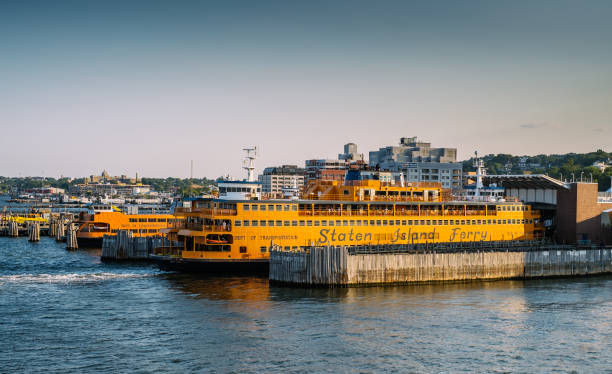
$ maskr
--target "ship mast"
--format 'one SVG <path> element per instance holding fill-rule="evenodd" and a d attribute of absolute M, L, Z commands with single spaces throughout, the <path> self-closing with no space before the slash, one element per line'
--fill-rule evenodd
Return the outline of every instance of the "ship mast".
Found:
<path fill-rule="evenodd" d="M 255 182 L 254 167 L 254 161 L 257 155 L 257 146 L 250 148 L 244 148 L 243 151 L 245 151 L 246 155 L 243 160 L 243 167 L 247 172 L 247 182 Z"/>

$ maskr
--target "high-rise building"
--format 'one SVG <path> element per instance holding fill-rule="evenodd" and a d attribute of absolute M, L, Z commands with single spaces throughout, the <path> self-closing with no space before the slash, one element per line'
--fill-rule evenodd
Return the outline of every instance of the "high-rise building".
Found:
<path fill-rule="evenodd" d="M 265 193 L 277 195 L 282 193 L 283 188 L 291 188 L 295 186 L 299 189 L 304 186 L 304 174 L 305 172 L 303 168 L 299 168 L 295 165 L 283 165 L 279 167 L 268 167 L 264 169 L 263 174 L 258 176 L 258 180 L 262 185 L 262 192 Z"/>
<path fill-rule="evenodd" d="M 370 168 L 405 173 L 406 182 L 440 182 L 444 188 L 461 188 L 462 174 L 462 164 L 456 161 L 457 155 L 457 148 L 432 148 L 430 143 L 418 141 L 417 137 L 405 138 L 400 139 L 400 146 L 388 146 L 369 153 L 369 162 Z"/>
<path fill-rule="evenodd" d="M 359 154 L 355 143 L 348 143 L 344 145 L 344 153 L 338 154 L 338 159 L 311 159 L 305 161 L 305 170 L 306 182 L 313 180 L 336 180 L 343 181 L 347 170 L 352 169 L 362 170 L 367 168 L 367 164 L 364 160 L 363 154 Z"/>

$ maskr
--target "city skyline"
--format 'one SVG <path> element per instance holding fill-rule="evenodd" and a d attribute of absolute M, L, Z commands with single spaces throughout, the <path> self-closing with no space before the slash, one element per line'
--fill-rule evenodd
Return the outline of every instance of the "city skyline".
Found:
<path fill-rule="evenodd" d="M 303 165 L 304 159 L 335 158 L 345 143 L 354 142 L 365 156 L 372 150 L 399 143 L 399 138 L 416 136 L 436 147 L 458 148 L 458 160 L 468 159 L 474 152 L 527 155 L 608 150 L 612 131 L 612 49 L 610 45 L 612 4 L 604 1 L 587 2 L 551 1 L 500 3 L 469 1 L 460 3 L 396 2 L 319 2 L 297 3 L 269 2 L 180 3 L 148 2 L 28 2 L 0 3 L 0 78 L 6 88 L 0 91 L 0 118 L 3 134 L 0 141 L 0 176 L 83 176 L 107 170 L 111 174 L 150 177 L 188 177 L 194 159 L 194 177 L 242 176 L 242 148 L 257 145 L 260 152 L 255 168 L 259 174 L 264 167 L 285 164 Z"/>

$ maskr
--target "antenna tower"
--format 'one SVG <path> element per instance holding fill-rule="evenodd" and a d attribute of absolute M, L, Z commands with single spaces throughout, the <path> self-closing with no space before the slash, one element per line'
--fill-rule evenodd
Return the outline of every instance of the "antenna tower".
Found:
<path fill-rule="evenodd" d="M 247 172 L 247 181 L 251 182 L 255 182 L 254 169 L 254 161 L 257 155 L 257 147 L 255 146 L 251 148 L 243 148 L 246 154 L 243 160 L 243 167 Z"/>

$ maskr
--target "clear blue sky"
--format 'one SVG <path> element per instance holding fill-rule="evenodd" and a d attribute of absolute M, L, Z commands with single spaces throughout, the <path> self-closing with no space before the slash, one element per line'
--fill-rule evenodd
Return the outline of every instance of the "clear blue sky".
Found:
<path fill-rule="evenodd" d="M 459 148 L 459 158 L 468 158 L 476 149 L 481 153 L 538 154 L 611 150 L 612 128 L 612 1 L 603 1 L 257 1 L 0 1 L 0 175 L 82 176 L 107 170 L 112 174 L 188 177 L 190 160 L 194 159 L 195 176 L 216 177 L 227 173 L 240 178 L 241 147 L 256 145 L 262 150 L 256 169 L 284 163 L 302 164 L 305 158 L 335 157 L 345 142 L 356 142 L 363 153 L 397 143 L 401 136 L 417 136 L 438 146 Z"/>

